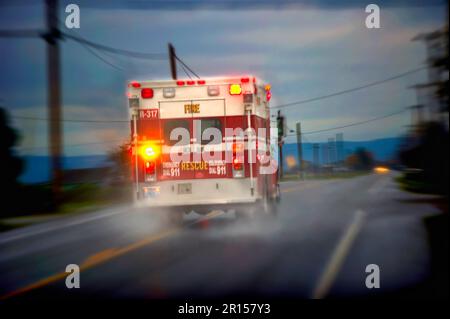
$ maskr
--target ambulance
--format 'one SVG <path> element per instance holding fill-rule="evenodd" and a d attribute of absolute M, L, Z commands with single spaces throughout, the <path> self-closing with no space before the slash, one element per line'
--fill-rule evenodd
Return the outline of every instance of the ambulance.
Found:
<path fill-rule="evenodd" d="M 128 96 L 131 133 L 133 179 L 137 205 L 155 210 L 165 210 L 177 220 L 184 213 L 194 212 L 203 214 L 216 210 L 228 211 L 234 210 L 237 216 L 272 215 L 276 214 L 276 206 L 280 198 L 278 175 L 277 145 L 276 130 L 271 128 L 269 104 L 271 97 L 270 85 L 250 75 L 246 76 L 223 77 L 200 79 L 149 81 L 132 81 L 128 83 Z"/>

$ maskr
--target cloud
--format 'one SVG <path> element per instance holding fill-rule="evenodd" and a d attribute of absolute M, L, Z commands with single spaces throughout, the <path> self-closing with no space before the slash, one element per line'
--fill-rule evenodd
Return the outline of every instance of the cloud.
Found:
<path fill-rule="evenodd" d="M 173 11 L 129 10 L 123 5 L 114 10 L 82 8 L 82 26 L 76 33 L 93 41 L 114 47 L 143 52 L 166 52 L 168 42 L 173 42 L 180 57 L 201 76 L 218 76 L 232 74 L 252 73 L 272 83 L 273 105 L 305 99 L 347 89 L 404 72 L 417 66 L 425 60 L 425 48 L 421 43 L 409 41 L 417 33 L 430 30 L 440 25 L 445 20 L 445 12 L 439 7 L 382 6 L 381 30 L 369 30 L 364 27 L 365 13 L 362 6 L 353 4 L 340 7 L 313 2 L 309 5 L 283 10 L 213 10 Z M 62 62 L 64 117 L 76 119 L 116 119 L 127 118 L 125 94 L 125 82 L 128 78 L 157 79 L 169 77 L 168 61 L 148 61 L 101 53 L 107 59 L 125 69 L 124 74 L 106 64 L 77 44 L 68 40 L 62 43 Z M 425 73 L 420 73 L 365 90 L 334 98 L 301 105 L 283 110 L 291 125 L 300 120 L 304 128 L 337 126 L 389 113 L 395 108 L 410 105 L 415 102 L 415 93 L 407 88 L 411 84 L 426 80 Z M 15 114 L 25 114 L 42 117 L 47 114 L 45 107 L 34 107 L 46 103 L 45 47 L 42 40 L 1 40 L 0 47 L 5 62 L 4 71 L 0 77 L 0 91 L 5 103 Z M 104 142 L 129 136 L 128 126 L 64 123 L 64 144 Z M 394 117 L 373 125 L 355 127 L 345 131 L 351 139 L 377 137 L 388 134 L 396 135 L 402 132 L 403 119 Z M 23 136 L 22 146 L 46 145 L 46 122 L 15 121 Z M 66 148 L 67 154 L 96 153 L 108 151 L 106 145 Z M 27 25 L 32 24 L 12 14 L 3 22 Z M 42 18 L 42 12 L 24 16 L 34 23 Z M 327 138 L 326 133 L 316 138 Z"/>

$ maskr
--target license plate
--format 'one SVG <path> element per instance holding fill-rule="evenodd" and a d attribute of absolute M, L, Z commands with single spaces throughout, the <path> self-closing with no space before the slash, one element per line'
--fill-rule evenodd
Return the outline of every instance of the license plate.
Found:
<path fill-rule="evenodd" d="M 183 184 L 178 184 L 178 194 L 191 194 L 192 192 L 192 188 L 191 183 L 181 183 Z"/>
<path fill-rule="evenodd" d="M 148 198 L 152 198 L 157 197 L 160 193 L 160 188 L 159 186 L 155 186 L 153 187 L 145 187 L 143 188 L 144 192 L 144 197 Z"/>
<path fill-rule="evenodd" d="M 131 108 L 135 107 L 133 108 L 138 108 L 139 106 L 139 98 L 130 98 L 129 101 L 129 107 Z"/>

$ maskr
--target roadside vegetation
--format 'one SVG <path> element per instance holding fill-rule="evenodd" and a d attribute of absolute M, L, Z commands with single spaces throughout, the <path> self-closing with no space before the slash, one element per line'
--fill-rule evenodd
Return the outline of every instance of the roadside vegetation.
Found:
<path fill-rule="evenodd" d="M 280 181 L 309 180 L 334 179 L 345 178 L 350 178 L 370 174 L 375 166 L 375 162 L 372 154 L 363 148 L 358 148 L 355 152 L 349 155 L 344 161 L 330 165 L 315 166 L 305 161 L 302 164 L 303 172 L 298 172 L 298 167 L 294 167 L 291 170 L 284 173 Z"/>
<path fill-rule="evenodd" d="M 51 183 L 33 184 L 24 184 L 19 182 L 18 178 L 23 170 L 23 162 L 20 157 L 16 155 L 14 149 L 20 138 L 19 134 L 10 126 L 7 112 L 0 107 L 0 156 L 2 165 L 0 167 L 0 189 L 2 189 L 2 209 L 0 213 L 0 231 L 6 230 L 60 217 L 88 212 L 101 208 L 124 203 L 132 202 L 132 190 L 130 185 L 129 156 L 128 146 L 123 144 L 109 154 L 110 166 L 91 169 L 65 171 L 63 175 L 64 182 L 61 194 L 55 200 Z"/>
<path fill-rule="evenodd" d="M 444 126 L 437 122 L 427 122 L 416 129 L 415 136 L 410 137 L 400 154 L 401 163 L 406 167 L 403 174 L 397 180 L 402 188 L 405 190 L 418 193 L 442 195 L 448 198 L 449 186 L 449 141 L 448 132 Z"/>

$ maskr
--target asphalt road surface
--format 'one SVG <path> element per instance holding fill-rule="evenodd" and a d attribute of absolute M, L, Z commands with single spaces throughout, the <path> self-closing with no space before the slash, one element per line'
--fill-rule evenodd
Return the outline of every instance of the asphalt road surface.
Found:
<path fill-rule="evenodd" d="M 283 183 L 278 217 L 273 220 L 237 220 L 232 212 L 225 213 L 217 211 L 205 216 L 189 213 L 180 227 L 171 227 L 159 216 L 129 207 L 119 207 L 6 232 L 0 235 L 0 298 L 13 300 L 19 298 L 122 298 L 157 299 L 199 297 L 256 296 L 313 298 L 359 296 L 391 292 L 416 285 L 427 277 L 430 267 L 430 258 L 425 229 L 422 222 L 423 217 L 438 213 L 437 209 L 421 200 L 423 197 L 399 190 L 391 174 L 370 175 L 347 179 L 321 180 Z M 70 264 L 80 265 L 80 289 L 68 289 L 65 284 L 66 268 Z M 368 264 L 376 264 L 380 270 L 380 289 L 368 289 L 365 284 Z"/>

